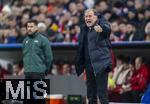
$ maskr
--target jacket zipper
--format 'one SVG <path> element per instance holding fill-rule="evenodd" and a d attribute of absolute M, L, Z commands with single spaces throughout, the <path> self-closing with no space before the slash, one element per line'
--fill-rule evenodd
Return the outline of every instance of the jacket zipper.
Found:
<path fill-rule="evenodd" d="M 29 40 L 31 41 L 30 45 L 31 43 L 31 53 L 32 61 L 31 61 L 32 63 L 34 59 L 33 56 L 33 47 L 34 49 L 33 44 L 33 39 Z"/>
<path fill-rule="evenodd" d="M 89 52 L 90 61 L 91 61 L 92 69 L 93 69 L 93 72 L 96 78 L 96 73 L 95 74 L 94 67 L 93 67 L 93 64 L 91 59 L 91 57 Z M 89 35 L 87 37 L 88 37 L 87 41 L 88 40 L 88 43 L 89 43 L 89 37 L 88 37 Z M 91 52 L 89 51 L 89 47 L 88 47 L 88 51 Z M 88 45 L 89 46 L 89 45 Z"/>

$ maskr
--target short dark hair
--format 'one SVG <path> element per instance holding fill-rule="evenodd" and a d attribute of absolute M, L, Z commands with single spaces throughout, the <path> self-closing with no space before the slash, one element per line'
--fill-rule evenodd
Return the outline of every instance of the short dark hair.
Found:
<path fill-rule="evenodd" d="M 124 61 L 125 60 L 125 56 L 121 54 L 120 56 L 119 54 L 116 58 L 116 59 Z"/>
<path fill-rule="evenodd" d="M 34 23 L 36 26 L 38 23 L 38 21 L 34 19 L 28 21 L 26 22 L 26 26 L 27 28 L 27 24 L 30 23 Z"/>

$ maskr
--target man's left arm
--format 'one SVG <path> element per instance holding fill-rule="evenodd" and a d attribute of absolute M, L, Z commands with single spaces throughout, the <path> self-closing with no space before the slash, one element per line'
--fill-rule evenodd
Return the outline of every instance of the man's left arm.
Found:
<path fill-rule="evenodd" d="M 97 21 L 99 21 L 97 25 L 95 27 L 94 25 L 94 29 L 98 32 L 101 32 L 102 33 L 102 37 L 105 39 L 110 37 L 111 29 L 110 25 L 102 15 L 99 19 L 98 17 L 99 20 Z"/>
<path fill-rule="evenodd" d="M 43 44 L 44 48 L 43 46 L 44 51 L 43 49 L 45 56 L 45 57 L 47 68 L 46 72 L 50 71 L 49 70 L 52 66 L 53 60 L 53 56 L 52 51 L 49 40 L 46 38 L 43 40 Z"/>

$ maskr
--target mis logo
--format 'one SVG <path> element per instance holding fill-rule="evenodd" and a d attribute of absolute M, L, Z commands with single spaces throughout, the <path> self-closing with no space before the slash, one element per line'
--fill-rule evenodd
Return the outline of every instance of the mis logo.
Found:
<path fill-rule="evenodd" d="M 4 88 L 3 89 L 1 93 L 3 94 L 3 100 L 12 99 L 20 100 L 27 99 L 45 99 L 46 95 L 50 94 L 50 80 L 48 79 L 41 79 L 43 80 L 36 79 L 32 80 L 34 79 L 29 79 L 25 80 L 21 79 L 6 79 L 1 81 L 0 88 Z M 5 99 L 4 97 L 5 94 Z"/>

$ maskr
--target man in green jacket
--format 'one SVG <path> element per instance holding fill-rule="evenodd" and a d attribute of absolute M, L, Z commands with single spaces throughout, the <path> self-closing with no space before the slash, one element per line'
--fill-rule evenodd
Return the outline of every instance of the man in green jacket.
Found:
<path fill-rule="evenodd" d="M 27 31 L 28 33 L 26 37 L 23 41 L 23 59 L 24 69 L 25 79 L 41 79 L 39 80 L 44 79 L 45 76 L 51 67 L 52 65 L 53 57 L 52 52 L 49 41 L 47 38 L 38 32 L 38 28 L 37 26 L 38 22 L 35 20 L 29 20 L 26 25 Z M 45 102 L 41 103 L 44 104 L 44 103 Z M 28 102 L 27 104 L 29 104 Z"/>
<path fill-rule="evenodd" d="M 28 33 L 26 38 L 24 39 L 23 44 L 23 57 L 24 69 L 25 75 L 27 79 L 36 79 L 43 78 L 45 76 L 45 72 L 48 72 L 52 64 L 53 57 L 51 48 L 49 42 L 49 40 L 44 36 L 38 32 L 37 21 L 35 20 L 29 20 L 26 25 L 27 31 Z"/>

